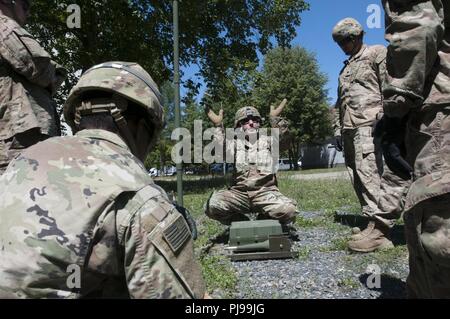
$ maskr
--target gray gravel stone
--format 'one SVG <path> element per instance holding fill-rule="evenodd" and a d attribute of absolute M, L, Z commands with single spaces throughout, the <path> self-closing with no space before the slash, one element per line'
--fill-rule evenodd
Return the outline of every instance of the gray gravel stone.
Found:
<path fill-rule="evenodd" d="M 337 230 L 320 227 L 298 228 L 299 241 L 294 243 L 294 249 L 298 251 L 307 251 L 309 252 L 294 260 L 273 260 L 236 262 L 232 264 L 238 274 L 238 284 L 236 298 L 288 298 L 295 299 L 299 298 L 352 299 L 405 298 L 405 282 L 408 271 L 407 257 L 405 253 L 387 260 L 380 264 L 381 276 L 381 287 L 370 289 L 366 284 L 370 274 L 366 274 L 366 269 L 377 257 L 372 254 L 353 254 L 348 251 L 340 250 L 333 250 L 334 241 L 347 237 L 350 233 L 350 228 L 343 227 L 343 230 Z M 323 217 L 321 212 L 301 212 L 301 217 L 314 219 Z"/>

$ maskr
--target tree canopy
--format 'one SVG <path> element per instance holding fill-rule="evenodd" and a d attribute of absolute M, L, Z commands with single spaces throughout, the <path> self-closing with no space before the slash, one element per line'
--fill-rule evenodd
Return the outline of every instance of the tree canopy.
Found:
<path fill-rule="evenodd" d="M 138 62 L 151 73 L 157 83 L 160 85 L 171 78 L 173 56 L 172 17 L 172 1 L 150 0 L 34 0 L 29 25 L 32 33 L 37 36 L 48 51 L 56 53 L 58 61 L 71 72 L 70 85 L 75 81 L 75 71 L 84 70 L 100 62 L 121 60 Z M 286 47 L 295 36 L 295 28 L 301 24 L 300 13 L 308 8 L 308 4 L 302 0 L 245 0 L 241 1 L 227 0 L 180 0 L 179 8 L 180 16 L 180 58 L 183 65 L 194 63 L 199 65 L 201 75 L 208 84 L 214 82 L 238 60 L 256 62 L 258 50 L 264 53 L 271 48 L 274 42 Z M 68 28 L 67 21 L 72 13 L 66 11 L 67 5 L 77 4 L 81 10 L 81 28 Z"/>
<path fill-rule="evenodd" d="M 278 103 L 284 98 L 288 98 L 288 103 L 282 115 L 291 121 L 291 130 L 297 138 L 297 141 L 301 143 L 310 143 L 319 142 L 330 135 L 329 107 L 327 101 L 327 92 L 325 88 L 327 82 L 327 78 L 324 74 L 320 72 L 317 61 L 314 55 L 303 48 L 299 47 L 289 48 L 283 48 L 279 47 L 270 51 L 265 57 L 264 66 L 262 71 L 255 85 L 254 98 L 263 113 L 268 113 L 270 105 Z"/>

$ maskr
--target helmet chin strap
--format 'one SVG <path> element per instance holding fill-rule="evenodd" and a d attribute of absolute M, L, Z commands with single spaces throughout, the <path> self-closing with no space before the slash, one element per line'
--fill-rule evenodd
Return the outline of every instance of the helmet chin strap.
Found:
<path fill-rule="evenodd" d="M 109 113 L 113 118 L 119 130 L 121 136 L 122 136 L 129 147 L 132 153 L 136 155 L 139 154 L 135 139 L 131 133 L 127 122 L 123 116 L 122 112 L 126 111 L 128 104 L 127 100 L 120 96 L 114 95 L 111 102 L 111 98 L 95 98 L 88 101 L 84 101 L 81 103 L 81 107 L 77 109 L 75 113 L 74 123 L 79 126 L 82 115 L 87 115 L 103 113 Z"/>

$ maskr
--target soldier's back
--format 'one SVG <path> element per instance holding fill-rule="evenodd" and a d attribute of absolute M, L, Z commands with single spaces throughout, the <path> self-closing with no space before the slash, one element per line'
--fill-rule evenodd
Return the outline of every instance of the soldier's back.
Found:
<path fill-rule="evenodd" d="M 34 298 L 51 297 L 74 298 L 82 296 L 111 297 L 128 296 L 123 269 L 123 250 L 119 246 L 117 236 L 120 226 L 120 218 L 127 219 L 127 205 L 136 192 L 145 187 L 151 187 L 149 196 L 161 193 L 146 173 L 142 164 L 131 154 L 123 141 L 115 134 L 100 130 L 85 130 L 73 137 L 56 137 L 40 143 L 28 149 L 13 161 L 0 180 L 0 269 L 0 297 L 15 298 Z M 82 289 L 71 285 L 70 277 L 79 270 L 83 278 Z M 140 207 L 148 198 L 135 197 L 131 204 Z"/>

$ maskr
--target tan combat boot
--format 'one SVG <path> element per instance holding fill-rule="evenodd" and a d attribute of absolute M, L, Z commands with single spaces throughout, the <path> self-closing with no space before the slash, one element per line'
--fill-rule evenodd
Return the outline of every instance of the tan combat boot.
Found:
<path fill-rule="evenodd" d="M 352 251 L 366 253 L 384 249 L 393 248 L 394 246 L 390 238 L 390 228 L 379 222 L 374 222 L 374 225 L 371 231 L 364 237 L 358 240 L 352 240 L 348 242 L 348 248 Z"/>
<path fill-rule="evenodd" d="M 351 236 L 351 240 L 354 241 L 363 239 L 371 233 L 375 227 L 375 221 L 371 220 L 367 226 L 368 227 L 358 233 L 356 230 L 352 229 L 353 235 Z"/>

